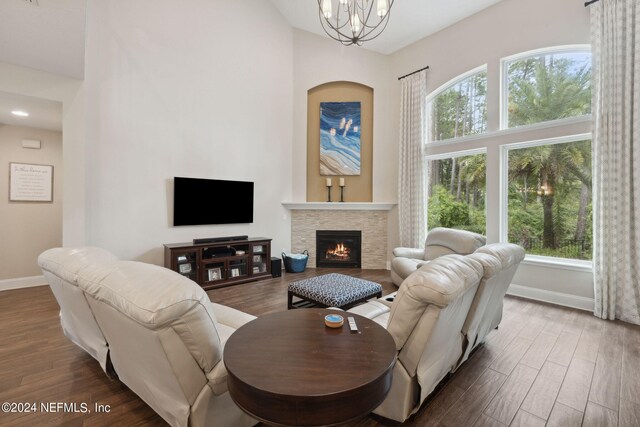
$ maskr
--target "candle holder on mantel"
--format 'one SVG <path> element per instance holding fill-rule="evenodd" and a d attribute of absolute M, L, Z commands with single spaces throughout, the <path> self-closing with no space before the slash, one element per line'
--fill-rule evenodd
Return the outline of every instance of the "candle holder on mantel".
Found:
<path fill-rule="evenodd" d="M 340 185 L 340 202 L 344 202 L 344 187 L 345 187 L 344 183 Z"/>
<path fill-rule="evenodd" d="M 327 202 L 331 202 L 331 188 L 333 187 L 328 185 L 327 188 Z"/>

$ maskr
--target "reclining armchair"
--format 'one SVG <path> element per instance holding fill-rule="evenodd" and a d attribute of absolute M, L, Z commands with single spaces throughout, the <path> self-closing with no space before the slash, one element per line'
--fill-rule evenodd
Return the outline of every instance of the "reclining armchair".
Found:
<path fill-rule="evenodd" d="M 109 349 L 106 339 L 96 321 L 82 290 L 78 285 L 78 274 L 84 269 L 93 264 L 100 264 L 105 265 L 117 261 L 117 257 L 109 252 L 100 248 L 89 247 L 69 249 L 56 248 L 45 251 L 38 257 L 38 263 L 60 307 L 60 322 L 65 336 L 97 360 L 104 371 L 108 374 L 112 374 L 109 364 Z"/>
<path fill-rule="evenodd" d="M 426 263 L 438 257 L 449 254 L 457 254 L 466 255 L 472 253 L 477 249 L 486 243 L 486 238 L 479 234 L 464 230 L 437 227 L 429 231 L 425 243 L 425 249 L 400 247 L 393 249 L 394 258 L 391 263 L 391 274 L 392 282 L 398 286 L 412 273 Z"/>
<path fill-rule="evenodd" d="M 445 255 L 423 265 L 404 280 L 397 292 L 352 308 L 348 311 L 372 319 L 387 329 L 395 340 L 398 352 L 398 361 L 395 366 L 392 387 L 386 399 L 373 413 L 401 422 L 418 409 L 423 401 L 434 389 L 447 373 L 453 372 L 467 360 L 472 351 L 485 341 L 486 337 L 499 323 L 502 317 L 503 298 L 520 263 L 524 257 L 524 250 L 519 246 L 508 243 L 497 243 L 481 247 L 470 255 Z"/>
<path fill-rule="evenodd" d="M 487 335 L 498 326 L 502 318 L 504 297 L 519 265 L 526 255 L 523 248 L 515 244 L 509 243 L 494 243 L 482 247 L 469 256 L 483 265 L 484 274 L 481 280 L 475 297 L 463 326 L 462 332 L 465 338 L 465 346 L 464 353 L 456 368 L 469 358 L 470 353 L 481 344 L 485 342 Z"/>
<path fill-rule="evenodd" d="M 396 343 L 398 357 L 393 374 L 393 380 L 390 391 L 383 403 L 372 412 L 395 421 L 402 422 L 419 408 L 424 400 L 453 368 L 463 353 L 463 337 L 461 331 L 483 273 L 483 266 L 471 257 L 453 254 L 440 257 L 426 264 L 409 276 L 400 287 L 390 309 L 383 298 L 353 308 L 347 311 L 368 317 L 387 328 Z"/>
<path fill-rule="evenodd" d="M 39 257 L 39 262 L 61 307 L 61 319 L 66 335 L 102 363 L 108 353 L 119 380 L 132 390 L 168 423 L 175 427 L 234 426 L 250 426 L 257 423 L 233 402 L 227 389 L 227 372 L 222 358 L 224 344 L 235 330 L 256 317 L 229 307 L 212 303 L 204 290 L 194 282 L 169 269 L 145 263 L 118 260 L 107 252 L 97 248 L 83 248 L 77 249 L 55 248 L 47 251 Z"/>

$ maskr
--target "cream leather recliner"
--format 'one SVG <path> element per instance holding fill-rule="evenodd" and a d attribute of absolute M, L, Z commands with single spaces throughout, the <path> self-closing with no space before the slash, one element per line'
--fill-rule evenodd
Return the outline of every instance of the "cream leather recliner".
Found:
<path fill-rule="evenodd" d="M 425 243 L 425 249 L 400 247 L 393 249 L 394 258 L 391 263 L 391 274 L 392 282 L 398 286 L 412 273 L 426 263 L 441 256 L 449 254 L 460 254 L 464 255 L 472 253 L 477 249 L 486 243 L 486 237 L 469 231 L 438 227 L 429 231 Z"/>
<path fill-rule="evenodd" d="M 396 343 L 399 358 L 394 369 L 391 389 L 384 402 L 372 412 L 401 423 L 419 408 L 424 400 L 454 367 L 463 353 L 463 336 L 461 331 L 483 273 L 483 267 L 478 261 L 468 256 L 456 255 L 445 255 L 426 264 L 408 276 L 402 283 L 390 308 L 384 297 L 353 308 L 347 311 L 370 318 L 387 328 Z"/>
<path fill-rule="evenodd" d="M 96 321 L 83 292 L 78 286 L 77 280 L 79 272 L 93 264 L 108 264 L 119 259 L 105 249 L 85 247 L 73 249 L 59 248 L 47 250 L 39 256 L 38 263 L 60 307 L 60 320 L 64 334 L 74 343 L 83 349 L 98 361 L 105 372 L 108 372 L 108 354 L 109 350 L 106 339 Z"/>
<path fill-rule="evenodd" d="M 222 357 L 224 344 L 235 330 L 255 317 L 231 308 L 211 303 L 205 291 L 195 283 L 177 273 L 159 266 L 137 262 L 112 260 L 108 262 L 94 262 L 75 272 L 75 281 L 84 294 L 91 312 L 108 345 L 111 360 L 119 379 L 133 391 L 172 426 L 249 426 L 257 423 L 237 407 L 228 393 L 226 383 L 227 373 Z M 56 265 L 48 264 L 54 275 L 59 276 L 67 267 L 66 252 L 74 250 L 59 248 L 51 250 L 47 257 L 53 256 L 60 261 Z"/>
<path fill-rule="evenodd" d="M 519 265 L 526 255 L 523 248 L 517 245 L 509 243 L 494 243 L 482 247 L 469 256 L 483 265 L 484 274 L 462 330 L 465 340 L 465 347 L 463 356 L 459 362 L 458 366 L 468 359 L 471 352 L 479 345 L 485 342 L 486 336 L 499 325 L 502 317 L 504 297 Z"/>

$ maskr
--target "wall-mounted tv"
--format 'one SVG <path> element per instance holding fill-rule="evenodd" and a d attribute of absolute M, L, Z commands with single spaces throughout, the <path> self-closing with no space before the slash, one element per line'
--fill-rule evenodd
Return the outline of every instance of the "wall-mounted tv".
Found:
<path fill-rule="evenodd" d="M 174 177 L 174 226 L 195 225 L 253 223 L 254 182 L 220 180 L 178 177 Z"/>

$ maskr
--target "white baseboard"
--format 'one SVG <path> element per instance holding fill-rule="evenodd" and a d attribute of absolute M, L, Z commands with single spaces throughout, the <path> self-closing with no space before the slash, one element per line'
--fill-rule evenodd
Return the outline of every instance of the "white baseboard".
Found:
<path fill-rule="evenodd" d="M 8 279 L 0 280 L 0 291 L 15 289 L 33 287 L 47 285 L 47 283 L 43 275 L 36 276 Z"/>
<path fill-rule="evenodd" d="M 511 284 L 506 294 L 533 300 L 546 302 L 554 304 L 578 309 L 593 312 L 594 308 L 594 300 L 590 298 L 568 294 L 541 289 L 513 284 Z"/>

